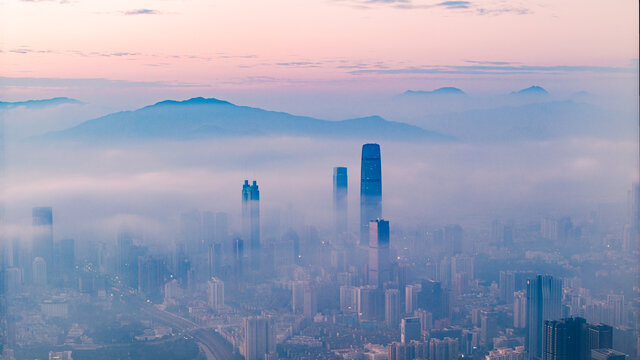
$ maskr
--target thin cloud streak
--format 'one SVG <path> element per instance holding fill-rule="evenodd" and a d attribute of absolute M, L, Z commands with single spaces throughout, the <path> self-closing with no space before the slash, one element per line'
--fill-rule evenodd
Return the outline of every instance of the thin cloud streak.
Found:
<path fill-rule="evenodd" d="M 297 61 L 299 62 L 282 62 L 276 63 L 277 66 L 286 67 L 319 67 L 324 64 L 320 62 L 301 61 Z"/>
<path fill-rule="evenodd" d="M 72 2 L 69 0 L 19 0 L 22 2 L 34 3 L 45 2 L 56 2 L 60 4 L 69 4 Z"/>
<path fill-rule="evenodd" d="M 207 87 L 210 85 L 204 84 L 187 83 L 179 82 L 157 81 L 140 81 L 114 80 L 103 78 L 47 78 L 25 77 L 0 77 L 0 86 L 5 87 L 137 87 L 135 88 L 146 87 L 175 88 L 202 87 Z"/>
<path fill-rule="evenodd" d="M 570 66 L 566 65 L 552 66 L 530 66 L 524 65 L 520 66 L 504 65 L 467 65 L 465 66 L 446 66 L 414 67 L 391 69 L 371 69 L 350 71 L 349 73 L 354 75 L 369 74 L 394 75 L 417 74 L 451 74 L 472 75 L 495 74 L 526 74 L 550 72 L 561 73 L 587 72 L 594 73 L 605 73 L 636 74 L 638 69 L 623 67 L 591 66 Z"/>
<path fill-rule="evenodd" d="M 432 9 L 439 8 L 459 12 L 464 12 L 477 15 L 499 15 L 509 13 L 520 15 L 531 14 L 530 10 L 526 8 L 502 7 L 496 5 L 496 7 L 488 7 L 487 4 L 480 5 L 470 1 L 458 0 L 435 2 L 431 2 L 416 0 L 349 0 L 347 1 L 335 1 L 343 4 L 348 3 L 354 8 L 367 10 L 372 8 L 385 6 L 400 9 L 412 10 L 415 9 Z"/>
<path fill-rule="evenodd" d="M 133 9 L 135 10 L 131 10 L 123 12 L 124 15 L 153 15 L 160 14 L 160 12 L 156 10 L 152 9 Z"/>
<path fill-rule="evenodd" d="M 486 65 L 509 65 L 516 64 L 516 63 L 504 61 L 491 61 L 471 60 L 464 60 L 464 62 L 473 64 Z"/>
<path fill-rule="evenodd" d="M 259 55 L 251 54 L 238 55 L 222 53 L 217 53 L 213 55 L 191 55 L 187 54 L 181 55 L 146 53 L 127 51 L 96 51 L 86 52 L 79 50 L 62 50 L 40 49 L 33 49 L 27 46 L 19 47 L 4 51 L 0 48 L 0 53 L 5 52 L 21 55 L 38 54 L 71 55 L 89 58 L 92 57 L 149 57 L 167 59 L 173 59 L 177 60 L 182 59 L 198 60 L 208 62 L 218 59 L 225 60 L 246 60 L 257 59 Z"/>
<path fill-rule="evenodd" d="M 446 8 L 449 9 L 467 9 L 470 7 L 471 3 L 468 1 L 447 1 L 439 3 L 438 2 L 437 6 L 441 6 Z"/>

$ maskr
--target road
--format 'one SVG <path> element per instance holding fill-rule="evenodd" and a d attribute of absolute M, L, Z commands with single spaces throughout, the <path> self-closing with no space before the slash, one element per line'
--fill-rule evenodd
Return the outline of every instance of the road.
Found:
<path fill-rule="evenodd" d="M 232 346 L 228 342 L 212 329 L 198 329 L 191 332 L 192 336 L 197 340 L 211 352 L 213 356 L 216 360 L 229 360 L 234 359 L 233 351 Z"/>
<path fill-rule="evenodd" d="M 180 333 L 191 336 L 202 346 L 208 351 L 204 351 L 208 360 L 230 360 L 234 358 L 233 353 L 233 347 L 223 338 L 212 329 L 200 328 L 196 323 L 172 313 L 158 309 L 154 307 L 144 307 L 141 311 L 161 322 L 170 325 L 175 331 L 175 333 Z"/>

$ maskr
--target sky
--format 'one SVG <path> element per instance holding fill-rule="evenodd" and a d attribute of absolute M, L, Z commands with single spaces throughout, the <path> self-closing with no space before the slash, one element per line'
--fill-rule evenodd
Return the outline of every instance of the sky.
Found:
<path fill-rule="evenodd" d="M 353 99 L 400 93 L 408 89 L 429 90 L 442 86 L 458 86 L 471 93 L 506 93 L 536 84 L 558 93 L 585 91 L 596 93 L 637 91 L 638 23 L 638 2 L 630 0 L 600 1 L 451 1 L 409 0 L 240 0 L 236 1 L 184 0 L 129 1 L 61 0 L 0 0 L 0 94 L 5 101 L 68 95 L 98 104 L 133 108 L 168 98 L 181 99 L 196 96 L 216 97 L 284 110 L 301 110 L 295 103 L 309 104 L 318 98 L 330 104 L 346 96 Z M 341 114 L 311 109 L 312 114 L 338 118 Z"/>
<path fill-rule="evenodd" d="M 89 237 L 94 228 L 109 228 L 127 218 L 150 224 L 157 234 L 169 233 L 161 224 L 174 224 L 180 212 L 196 208 L 239 214 L 239 186 L 246 177 L 260 181 L 266 211 L 292 208 L 323 226 L 330 224 L 331 168 L 347 164 L 350 174 L 350 202 L 352 222 L 357 222 L 359 157 L 362 141 L 332 141 L 293 138 L 138 144 L 126 147 L 36 146 L 28 138 L 74 126 L 92 118 L 123 110 L 133 110 L 162 100 L 212 96 L 239 104 L 333 120 L 376 115 L 460 137 L 452 144 L 408 144 L 396 142 L 382 143 L 385 215 L 396 224 L 490 224 L 491 218 L 532 220 L 546 215 L 588 217 L 589 213 L 610 205 L 623 208 L 630 185 L 638 180 L 637 122 L 638 114 L 638 2 L 633 0 L 593 1 L 291 0 L 109 0 L 0 0 L 0 102 L 69 96 L 83 103 L 35 109 L 23 106 L 0 112 L 0 140 L 7 139 L 4 191 L 7 222 L 28 226 L 31 207 L 49 205 L 56 209 L 59 237 Z M 482 134 L 525 133 L 538 124 L 557 123 L 566 132 L 556 136 L 490 140 L 480 138 L 472 125 L 487 124 Z M 449 99 L 398 96 L 407 90 L 431 90 L 445 86 L 461 87 L 469 96 Z M 617 137 L 582 130 L 586 122 L 597 121 L 621 125 L 633 135 Z M 543 86 L 552 95 L 531 100 L 508 95 L 531 85 Z"/>

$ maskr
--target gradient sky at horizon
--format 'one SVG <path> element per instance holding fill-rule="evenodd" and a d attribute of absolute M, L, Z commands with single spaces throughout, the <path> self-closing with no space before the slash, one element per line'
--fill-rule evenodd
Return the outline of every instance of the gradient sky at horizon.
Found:
<path fill-rule="evenodd" d="M 501 93 L 536 84 L 561 92 L 635 89 L 638 71 L 638 1 L 625 0 L 607 1 L 445 1 L 411 0 L 277 0 L 268 2 L 256 0 L 222 1 L 188 0 L 135 1 L 45 0 L 0 0 L 0 90 L 4 101 L 53 96 L 83 96 L 90 100 L 147 102 L 151 99 L 182 98 L 199 95 L 268 94 L 275 91 L 285 93 L 395 93 L 409 89 L 430 89 L 448 85 L 461 87 L 468 91 Z"/>
<path fill-rule="evenodd" d="M 627 0 L 601 1 L 323 0 L 128 0 L 0 0 L 0 102 L 67 96 L 86 103 L 33 110 L 23 106 L 1 113 L 7 136 L 9 212 L 16 223 L 28 217 L 30 207 L 49 203 L 69 218 L 64 236 L 76 237 L 75 214 L 97 221 L 133 214 L 158 219 L 178 215 L 175 209 L 216 206 L 219 211 L 240 206 L 232 190 L 248 171 L 237 167 L 258 152 L 273 160 L 250 165 L 265 190 L 265 199 L 300 199 L 299 208 L 315 215 L 321 203 L 329 214 L 330 168 L 350 158 L 349 168 L 358 168 L 359 145 L 285 138 L 188 144 L 151 145 L 147 148 L 91 150 L 59 147 L 44 151 L 21 139 L 63 129 L 114 111 L 133 109 L 166 99 L 184 99 L 197 96 L 216 97 L 240 104 L 329 119 L 341 119 L 378 114 L 389 120 L 405 122 L 433 130 L 436 121 L 426 116 L 437 112 L 473 110 L 519 105 L 520 100 L 491 98 L 537 84 L 551 91 L 547 101 L 564 100 L 577 91 L 587 91 L 593 95 L 620 98 L 602 117 L 607 121 L 638 121 L 638 1 Z M 629 184 L 637 179 L 637 139 L 612 139 L 590 136 L 546 137 L 504 142 L 437 145 L 384 144 L 386 211 L 389 218 L 412 221 L 489 223 L 489 217 L 520 215 L 527 218 L 548 212 L 560 216 L 584 213 L 605 204 L 623 205 Z M 448 103 L 440 98 L 431 103 L 395 101 L 404 90 L 430 90 L 444 86 L 457 86 L 471 95 Z M 309 201 L 308 188 L 314 189 L 314 201 Z M 576 125 L 583 111 L 569 113 L 577 118 Z M 529 131 L 526 120 L 521 131 Z"/>

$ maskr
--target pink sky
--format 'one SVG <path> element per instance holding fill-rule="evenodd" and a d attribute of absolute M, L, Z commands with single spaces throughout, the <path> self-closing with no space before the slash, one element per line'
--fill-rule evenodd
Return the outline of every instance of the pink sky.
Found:
<path fill-rule="evenodd" d="M 226 1 L 197 0 L 129 1 L 120 0 L 102 1 L 76 0 L 50 1 L 0 0 L 0 90 L 10 99 L 55 95 L 83 93 L 116 93 L 126 87 L 143 87 L 160 97 L 176 94 L 195 94 L 209 91 L 228 93 L 265 90 L 298 91 L 386 91 L 392 93 L 412 88 L 432 88 L 453 83 L 472 90 L 511 91 L 518 84 L 540 83 L 567 91 L 592 90 L 604 83 L 614 86 L 622 82 L 628 89 L 637 79 L 638 35 L 638 2 L 630 0 L 600 1 L 438 1 L 406 0 L 248 0 Z M 28 81 L 24 78 L 101 79 L 162 83 L 158 84 L 96 84 L 92 83 Z M 471 66 L 495 66 L 490 69 Z"/>

